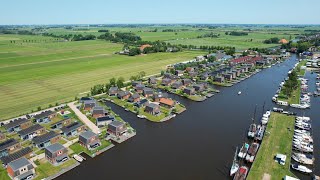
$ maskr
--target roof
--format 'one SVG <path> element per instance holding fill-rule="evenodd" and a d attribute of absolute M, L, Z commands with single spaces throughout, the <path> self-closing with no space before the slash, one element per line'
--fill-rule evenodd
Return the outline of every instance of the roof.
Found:
<path fill-rule="evenodd" d="M 136 93 L 134 94 L 133 95 L 132 93 L 131 98 L 135 99 L 140 97 L 140 95 Z"/>
<path fill-rule="evenodd" d="M 153 93 L 153 89 L 147 87 L 143 89 L 143 90 L 145 94 L 148 94 L 151 93 L 149 94 Z"/>
<path fill-rule="evenodd" d="M 78 122 L 75 122 L 67 126 L 61 128 L 61 131 L 64 133 L 66 133 L 74 130 L 82 126 L 83 125 Z"/>
<path fill-rule="evenodd" d="M 19 118 L 21 119 L 17 119 L 12 122 L 9 123 L 4 125 L 5 128 L 7 129 L 15 127 L 24 123 L 30 120 L 26 119 L 27 118 Z"/>
<path fill-rule="evenodd" d="M 56 125 L 59 124 L 63 123 L 65 121 L 71 119 L 69 118 L 65 119 L 64 119 L 52 124 L 51 123 L 51 127 Z"/>
<path fill-rule="evenodd" d="M 155 98 L 165 98 L 169 96 L 167 95 L 169 94 L 160 92 L 155 94 Z"/>
<path fill-rule="evenodd" d="M 154 103 L 150 103 L 145 106 L 152 108 L 153 109 L 158 107 L 159 105 Z"/>
<path fill-rule="evenodd" d="M 57 132 L 51 131 L 47 133 L 40 136 L 35 137 L 31 140 L 36 144 L 39 144 L 47 141 L 57 136 L 59 136 L 59 134 L 55 133 Z"/>
<path fill-rule="evenodd" d="M 109 91 L 117 91 L 118 89 L 118 87 L 110 87 Z"/>
<path fill-rule="evenodd" d="M 36 124 L 34 125 L 29 127 L 18 132 L 19 135 L 22 136 L 27 135 L 43 128 L 44 128 L 44 127 L 38 124 Z"/>
<path fill-rule="evenodd" d="M 16 144 L 19 142 L 15 139 L 11 138 L 12 139 L 9 139 L 1 143 L 0 144 L 0 151 L 1 151 L 8 148 L 8 147 L 12 147 L 11 146 Z"/>
<path fill-rule="evenodd" d="M 140 46 L 140 50 L 142 51 L 147 47 L 153 47 L 149 44 L 145 44 Z"/>
<path fill-rule="evenodd" d="M 282 44 L 287 44 L 289 42 L 285 39 L 282 39 L 278 42 Z"/>
<path fill-rule="evenodd" d="M 98 123 L 99 122 L 107 121 L 111 120 L 115 120 L 116 119 L 112 116 L 103 116 L 105 117 L 100 117 L 96 119 Z"/>
<path fill-rule="evenodd" d="M 116 120 L 112 122 L 108 125 L 110 126 L 117 127 L 119 127 L 124 125 L 124 123 Z"/>
<path fill-rule="evenodd" d="M 65 147 L 59 143 L 54 143 L 56 144 L 53 144 L 45 148 L 47 150 L 52 153 L 56 152 L 60 150 L 65 149 Z"/>
<path fill-rule="evenodd" d="M 11 162 L 24 156 L 32 152 L 32 149 L 30 147 L 26 147 L 26 148 L 20 150 L 14 153 L 9 155 L 10 156 L 3 156 L 1 159 L 2 163 L 5 165 L 6 165 Z"/>
<path fill-rule="evenodd" d="M 92 110 L 92 114 L 104 114 L 105 112 L 105 111 L 104 107 L 99 106 L 95 106 Z"/>
<path fill-rule="evenodd" d="M 24 157 L 20 158 L 9 163 L 9 164 L 7 165 L 11 167 L 13 171 L 15 171 L 21 168 L 22 167 L 29 165 L 32 165 L 29 160 Z"/>
<path fill-rule="evenodd" d="M 172 106 L 174 105 L 174 101 L 171 99 L 165 98 L 161 98 L 160 101 L 160 103 L 167 105 Z"/>
<path fill-rule="evenodd" d="M 89 139 L 95 136 L 97 136 L 97 134 L 96 134 L 91 131 L 86 131 L 82 133 L 81 132 L 80 136 L 86 139 Z"/>
<path fill-rule="evenodd" d="M 119 94 L 118 95 L 121 97 L 131 94 L 127 91 L 121 91 L 117 93 Z"/>
<path fill-rule="evenodd" d="M 50 110 L 46 111 L 45 111 L 41 113 L 34 116 L 35 119 L 40 119 L 48 116 L 55 113 L 56 112 L 54 112 Z"/>

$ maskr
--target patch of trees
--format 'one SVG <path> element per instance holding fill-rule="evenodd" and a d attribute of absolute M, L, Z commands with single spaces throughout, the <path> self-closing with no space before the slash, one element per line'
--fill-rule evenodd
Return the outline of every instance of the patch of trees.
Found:
<path fill-rule="evenodd" d="M 237 36 L 245 36 L 249 34 L 246 32 L 230 31 L 232 32 L 225 32 L 226 35 Z"/>
<path fill-rule="evenodd" d="M 122 32 L 116 32 L 114 35 L 109 32 L 106 32 L 106 33 L 99 36 L 98 39 L 102 39 L 113 42 L 117 43 L 120 42 L 127 43 L 131 44 L 137 41 L 141 41 L 141 37 L 136 35 L 132 33 Z"/>
<path fill-rule="evenodd" d="M 109 32 L 109 30 L 108 30 L 102 29 L 104 30 L 98 30 L 98 32 Z"/>
<path fill-rule="evenodd" d="M 298 78 L 296 70 L 293 70 L 289 75 L 289 79 L 285 82 L 283 91 L 284 93 L 287 97 L 291 96 L 292 92 L 296 89 L 299 88 L 298 85 Z"/>
<path fill-rule="evenodd" d="M 94 95 L 101 94 L 107 92 L 110 88 L 111 87 L 118 86 L 116 87 L 121 88 L 127 86 L 127 84 L 125 84 L 125 81 L 123 77 L 120 77 L 117 79 L 113 77 L 109 81 L 109 83 L 104 84 L 106 85 L 101 84 L 98 84 L 94 86 L 90 89 L 90 92 L 92 96 Z"/>
<path fill-rule="evenodd" d="M 177 32 L 179 30 L 173 29 L 163 29 L 162 32 Z"/>
<path fill-rule="evenodd" d="M 96 36 L 94 35 L 87 35 L 83 36 L 82 34 L 77 34 L 79 35 L 74 35 L 72 39 L 72 41 L 79 41 L 88 40 L 92 40 L 96 39 Z"/>
<path fill-rule="evenodd" d="M 146 73 L 143 71 L 139 72 L 136 76 L 131 76 L 130 79 L 132 81 L 136 81 L 141 80 L 145 77 Z"/>
<path fill-rule="evenodd" d="M 207 33 L 202 35 L 197 36 L 197 38 L 207 38 L 208 37 L 213 38 L 217 38 L 221 35 L 220 34 L 216 34 L 212 32 L 211 33 Z"/>
<path fill-rule="evenodd" d="M 320 41 L 319 40 L 316 40 L 312 41 L 308 42 L 310 41 L 303 42 L 303 41 L 294 42 L 290 41 L 290 42 L 286 44 L 283 44 L 282 43 L 281 48 L 289 50 L 289 49 L 293 48 L 297 48 L 297 53 L 301 53 L 305 51 L 308 51 L 309 48 L 314 45 L 320 44 Z"/>
<path fill-rule="evenodd" d="M 12 34 L 27 35 L 35 35 L 32 31 L 24 30 L 15 30 L 1 29 L 0 32 L 2 34 Z"/>
<path fill-rule="evenodd" d="M 280 39 L 278 37 L 274 37 L 269 39 L 264 40 L 264 43 L 267 44 L 275 44 L 279 43 Z"/>

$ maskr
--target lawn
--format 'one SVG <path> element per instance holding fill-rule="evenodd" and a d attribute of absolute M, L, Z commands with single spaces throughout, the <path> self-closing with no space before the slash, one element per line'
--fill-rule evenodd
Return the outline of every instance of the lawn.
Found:
<path fill-rule="evenodd" d="M 272 179 L 276 180 L 281 179 L 286 175 L 294 177 L 296 176 L 290 172 L 290 165 L 292 141 L 294 131 L 294 123 L 295 121 L 293 116 L 289 116 L 282 114 L 276 113 L 272 113 L 269 121 L 267 126 L 266 133 L 261 146 L 259 150 L 256 158 L 251 169 L 247 179 L 249 180 L 262 179 L 265 173 L 270 174 Z M 287 155 L 286 163 L 284 166 L 274 161 L 274 158 L 278 152 L 279 153 Z"/>
<path fill-rule="evenodd" d="M 0 179 L 3 180 L 10 180 L 12 179 L 8 176 L 7 171 L 1 164 L 0 169 Z"/>
<path fill-rule="evenodd" d="M 36 172 L 37 176 L 36 176 L 35 180 L 39 180 L 53 175 L 57 173 L 66 168 L 67 168 L 76 163 L 76 161 L 72 158 L 69 159 L 69 160 L 58 166 L 54 166 L 47 161 L 43 159 L 41 160 L 40 161 L 41 164 L 36 168 Z"/>
<path fill-rule="evenodd" d="M 111 77 L 124 77 L 127 81 L 131 75 L 135 75 L 141 71 L 145 71 L 147 75 L 158 73 L 165 68 L 166 65 L 178 62 L 189 60 L 198 55 L 204 54 L 203 52 L 195 51 L 187 51 L 176 53 L 159 53 L 133 57 L 117 55 L 113 53 L 122 49 L 123 45 L 111 43 L 102 40 L 84 41 L 60 42 L 51 41 L 49 37 L 9 35 L 0 35 L 0 96 L 2 100 L 0 103 L 0 119 L 6 119 L 35 110 L 40 106 L 44 108 L 54 104 L 72 100 L 80 93 L 89 91 L 92 86 L 99 83 L 106 83 Z M 26 43 L 22 40 L 33 39 L 38 40 L 33 43 Z M 17 43 L 10 43 L 11 39 L 15 39 Z"/>
<path fill-rule="evenodd" d="M 86 148 L 82 146 L 78 143 L 75 143 L 69 147 L 75 154 L 79 154 L 83 152 L 92 157 L 94 157 L 98 151 L 102 150 L 103 149 L 112 144 L 110 141 L 102 140 L 101 141 L 102 145 L 99 147 L 93 150 L 91 150 L 91 151 Z"/>

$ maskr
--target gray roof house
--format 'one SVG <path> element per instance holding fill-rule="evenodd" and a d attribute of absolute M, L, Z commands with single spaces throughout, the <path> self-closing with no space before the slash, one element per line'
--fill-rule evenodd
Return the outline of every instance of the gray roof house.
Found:
<path fill-rule="evenodd" d="M 138 84 L 142 84 L 142 82 L 140 81 L 132 81 L 132 86 L 134 87 L 138 85 Z"/>
<path fill-rule="evenodd" d="M 149 88 L 147 88 L 147 87 L 143 89 L 143 94 L 145 97 L 149 97 L 153 95 L 153 89 Z"/>
<path fill-rule="evenodd" d="M 99 127 L 107 126 L 108 124 L 115 120 L 115 117 L 114 117 L 110 115 L 107 116 L 96 118 L 96 125 Z"/>
<path fill-rule="evenodd" d="M 188 88 L 184 88 L 183 92 L 189 95 L 191 95 L 195 94 L 195 88 L 191 87 L 186 87 Z"/>
<path fill-rule="evenodd" d="M 127 132 L 127 128 L 125 124 L 125 123 L 115 120 L 116 121 L 111 122 L 108 126 L 107 132 L 108 130 L 108 132 L 117 136 L 120 136 L 126 132 Z"/>
<path fill-rule="evenodd" d="M 111 97 L 112 96 L 118 95 L 117 94 L 119 90 L 118 87 L 110 87 L 109 91 L 108 89 L 108 93 Z"/>
<path fill-rule="evenodd" d="M 128 99 L 130 95 L 130 92 L 128 91 L 120 91 L 119 93 L 118 91 L 117 97 L 120 99 Z"/>
<path fill-rule="evenodd" d="M 10 178 L 14 180 L 19 180 L 32 179 L 35 175 L 35 169 L 31 162 L 27 159 L 24 157 L 23 157 L 8 163 L 7 167 L 7 171 Z"/>
<path fill-rule="evenodd" d="M 25 148 L 24 148 L 11 154 L 10 155 L 1 157 L 0 159 L 2 162 L 2 163 L 6 168 L 7 164 L 13 161 L 22 157 L 24 157 L 28 156 L 33 152 L 31 148 L 32 147 L 27 147 Z"/>
<path fill-rule="evenodd" d="M 131 95 L 128 99 L 129 102 L 136 102 L 140 100 L 140 95 L 136 93 L 135 93 Z"/>
<path fill-rule="evenodd" d="M 26 140 L 33 139 L 34 137 L 42 134 L 45 133 L 45 128 L 42 126 L 38 124 L 34 124 L 36 125 L 30 126 L 30 127 L 25 129 L 18 132 L 19 135 L 22 140 Z"/>
<path fill-rule="evenodd" d="M 183 79 L 182 82 L 184 86 L 187 86 L 191 84 L 192 83 L 191 79 Z"/>
<path fill-rule="evenodd" d="M 97 134 L 96 134 L 91 131 L 87 131 L 82 133 L 79 135 L 79 143 L 84 146 L 88 149 L 91 150 L 96 148 L 100 146 L 101 146 L 101 142 Z"/>
<path fill-rule="evenodd" d="M 94 107 L 96 106 L 96 101 L 94 100 L 87 100 L 89 101 L 85 101 L 84 104 L 84 109 L 86 110 L 90 110 Z"/>
<path fill-rule="evenodd" d="M 32 140 L 34 145 L 38 147 L 39 148 L 44 148 L 59 141 L 60 139 L 60 134 L 57 133 L 53 131 L 51 131 L 47 133 L 40 136 L 34 137 Z"/>
<path fill-rule="evenodd" d="M 82 124 L 78 122 L 75 122 L 71 124 L 62 128 L 61 129 L 63 135 L 67 137 L 71 136 L 75 136 L 79 134 L 81 132 L 85 130 L 85 126 Z"/>
<path fill-rule="evenodd" d="M 177 81 L 175 82 L 170 86 L 174 89 L 178 89 L 182 87 L 183 85 L 184 84 L 180 81 Z"/>
<path fill-rule="evenodd" d="M 145 112 L 149 113 L 153 115 L 156 115 L 160 113 L 160 106 L 158 104 L 152 103 L 148 103 L 150 104 L 147 104 L 145 108 Z"/>
<path fill-rule="evenodd" d="M 18 119 L 17 119 L 9 123 L 4 125 L 5 129 L 9 132 L 17 132 L 28 127 L 32 125 L 32 122 L 25 118 L 20 118 Z"/>
<path fill-rule="evenodd" d="M 68 150 L 64 146 L 59 143 L 57 143 L 50 145 L 45 148 L 45 157 L 51 164 L 56 165 L 60 164 L 64 162 L 69 159 L 68 156 Z"/>
<path fill-rule="evenodd" d="M 95 106 L 91 111 L 92 116 L 95 118 L 102 117 L 108 114 L 107 113 L 107 112 L 104 107 L 99 106 Z"/>
<path fill-rule="evenodd" d="M 8 156 L 11 153 L 17 150 L 18 149 L 22 148 L 21 147 L 20 143 L 15 139 L 11 138 L 12 139 L 9 139 L 5 141 L 0 143 L 0 158 L 4 156 Z"/>
<path fill-rule="evenodd" d="M 160 84 L 164 85 L 168 85 L 172 82 L 171 79 L 167 78 L 163 78 L 165 79 L 162 79 L 162 83 Z"/>
<path fill-rule="evenodd" d="M 204 85 L 202 84 L 195 84 L 194 86 L 193 84 L 193 89 L 194 87 L 196 91 L 203 91 L 204 89 Z"/>
<path fill-rule="evenodd" d="M 34 122 L 39 123 L 47 123 L 51 121 L 51 117 L 52 118 L 56 116 L 56 112 L 49 110 L 47 111 L 41 112 L 41 113 L 34 116 L 34 120 L 35 118 Z"/>

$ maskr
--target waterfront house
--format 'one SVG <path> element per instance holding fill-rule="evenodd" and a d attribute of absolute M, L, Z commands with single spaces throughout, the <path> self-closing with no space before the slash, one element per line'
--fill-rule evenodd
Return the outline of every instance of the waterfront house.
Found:
<path fill-rule="evenodd" d="M 32 147 L 27 147 L 25 148 L 24 148 L 6 156 L 1 157 L 0 159 L 4 167 L 6 167 L 8 163 L 9 163 L 17 159 L 24 157 L 28 158 L 31 157 L 32 152 L 33 152 L 31 148 Z"/>
<path fill-rule="evenodd" d="M 167 93 L 157 92 L 159 93 L 155 93 L 154 96 L 154 100 L 155 102 L 159 102 L 162 98 L 168 98 L 168 94 Z"/>
<path fill-rule="evenodd" d="M 56 143 L 46 147 L 45 150 L 45 157 L 50 163 L 54 165 L 58 165 L 64 162 L 69 159 L 68 156 L 68 150 L 64 146 L 59 143 Z"/>
<path fill-rule="evenodd" d="M 0 141 L 4 140 L 6 137 L 6 135 L 2 132 L 0 130 Z"/>
<path fill-rule="evenodd" d="M 146 99 L 143 99 L 139 101 L 135 103 L 134 102 L 134 106 L 139 107 L 137 108 L 143 107 L 149 103 L 150 102 Z"/>
<path fill-rule="evenodd" d="M 124 122 L 121 122 L 116 120 L 114 121 L 109 124 L 108 123 L 108 127 L 107 132 L 116 136 L 120 136 L 127 132 L 127 127 Z"/>
<path fill-rule="evenodd" d="M 157 83 L 157 79 L 154 77 L 149 77 L 148 79 L 148 83 L 151 84 L 156 84 Z"/>
<path fill-rule="evenodd" d="M 158 104 L 152 103 L 148 103 L 150 104 L 147 104 L 145 108 L 145 112 L 149 113 L 153 115 L 158 115 L 160 112 L 160 106 Z"/>
<path fill-rule="evenodd" d="M 131 95 L 128 99 L 129 102 L 138 102 L 140 99 L 140 95 L 136 93 L 135 93 Z"/>
<path fill-rule="evenodd" d="M 184 84 L 180 81 L 177 81 L 175 82 L 170 86 L 174 89 L 180 89 L 183 85 Z"/>
<path fill-rule="evenodd" d="M 91 131 L 87 131 L 82 133 L 79 135 L 79 144 L 80 144 L 85 147 L 89 150 L 95 149 L 96 148 L 100 146 L 101 146 L 101 142 L 97 134 L 96 134 Z"/>
<path fill-rule="evenodd" d="M 183 76 L 184 74 L 184 72 L 180 70 L 176 70 L 175 73 L 175 75 L 179 76 Z"/>
<path fill-rule="evenodd" d="M 47 111 L 41 112 L 41 113 L 34 116 L 34 122 L 37 123 L 49 123 L 53 117 L 54 118 L 56 116 L 56 112 L 49 110 Z"/>
<path fill-rule="evenodd" d="M 70 118 L 66 119 L 64 119 L 52 124 L 51 127 L 51 129 L 59 129 L 63 127 L 64 126 L 66 126 L 72 123 L 72 119 Z"/>
<path fill-rule="evenodd" d="M 128 99 L 130 96 L 130 92 L 128 91 L 120 91 L 119 93 L 118 91 L 117 97 L 120 99 Z"/>
<path fill-rule="evenodd" d="M 175 104 L 175 103 L 172 99 L 166 98 L 161 98 L 159 102 L 161 106 L 167 107 L 168 108 L 172 108 Z"/>
<path fill-rule="evenodd" d="M 205 88 L 204 84 L 194 84 L 192 87 L 196 90 L 194 91 L 200 92 L 204 90 Z"/>
<path fill-rule="evenodd" d="M 11 138 L 12 139 L 9 139 L 5 141 L 0 143 L 0 158 L 4 156 L 8 156 L 10 154 L 20 149 L 21 148 L 21 144 L 15 139 Z"/>
<path fill-rule="evenodd" d="M 231 74 L 233 79 L 237 77 L 237 74 L 241 75 L 239 73 L 240 71 L 233 70 L 233 71 L 228 74 Z"/>
<path fill-rule="evenodd" d="M 95 118 L 102 117 L 108 114 L 108 112 L 103 108 L 105 107 L 95 106 L 91 111 L 92 117 Z"/>
<path fill-rule="evenodd" d="M 75 122 L 71 124 L 62 128 L 61 129 L 63 135 L 67 137 L 74 136 L 75 136 L 82 132 L 86 129 L 85 125 L 82 124 L 78 122 Z"/>
<path fill-rule="evenodd" d="M 57 133 L 53 131 L 51 131 L 47 133 L 40 136 L 34 137 L 32 140 L 34 145 L 37 147 L 41 149 L 51 145 L 52 144 L 53 144 L 59 141 L 60 139 L 60 134 Z"/>
<path fill-rule="evenodd" d="M 15 119 L 15 120 L 9 123 L 4 125 L 5 129 L 9 132 L 17 132 L 23 129 L 25 129 L 31 126 L 32 124 L 32 122 L 25 118 L 18 118 L 20 119 Z"/>
<path fill-rule="evenodd" d="M 187 86 L 191 84 L 192 82 L 192 80 L 190 79 L 183 79 L 182 82 L 184 86 Z"/>
<path fill-rule="evenodd" d="M 162 85 L 167 86 L 171 84 L 172 80 L 168 78 L 164 78 L 163 80 L 162 78 L 162 84 L 161 82 Z"/>
<path fill-rule="evenodd" d="M 102 127 L 106 126 L 110 123 L 116 119 L 112 116 L 110 115 L 109 115 L 108 116 L 100 117 L 96 119 L 96 124 L 99 128 Z"/>
<path fill-rule="evenodd" d="M 230 74 L 223 74 L 224 78 L 230 81 L 232 80 L 232 75 Z"/>
<path fill-rule="evenodd" d="M 18 132 L 19 135 L 22 140 L 30 140 L 37 136 L 41 135 L 46 132 L 45 128 L 42 126 L 38 124 L 36 124 L 34 125 L 29 127 Z"/>
<path fill-rule="evenodd" d="M 110 87 L 108 91 L 109 96 L 116 96 L 119 90 L 118 87 Z"/>
<path fill-rule="evenodd" d="M 85 101 L 84 104 L 84 110 L 90 111 L 92 108 L 96 106 L 96 101 L 94 100 L 87 100 L 89 101 Z"/>
<path fill-rule="evenodd" d="M 132 81 L 131 83 L 133 87 L 137 87 L 135 86 L 140 85 L 142 84 L 142 81 Z"/>
<path fill-rule="evenodd" d="M 241 57 L 231 60 L 230 61 L 230 65 L 234 65 L 247 62 L 247 61 L 251 60 L 252 57 L 248 56 L 243 56 L 245 57 Z"/>
<path fill-rule="evenodd" d="M 141 84 L 137 84 L 135 87 L 135 91 L 138 93 L 142 93 L 144 88 L 145 88 L 145 85 Z"/>
<path fill-rule="evenodd" d="M 34 179 L 32 178 L 36 175 L 35 173 L 35 169 L 31 162 L 32 161 L 30 161 L 24 157 L 23 157 L 8 163 L 7 168 L 7 172 L 9 176 L 12 180 L 27 180 Z"/>
<path fill-rule="evenodd" d="M 220 83 L 224 83 L 224 77 L 222 76 L 216 76 L 215 79 L 215 81 Z"/>
<path fill-rule="evenodd" d="M 149 88 L 148 89 L 147 87 L 143 89 L 143 96 L 147 98 L 150 97 L 154 96 L 153 95 L 153 89 Z"/>
<path fill-rule="evenodd" d="M 195 88 L 191 87 L 186 87 L 188 88 L 184 88 L 183 92 L 187 94 L 188 95 L 194 95 L 195 93 Z"/>

